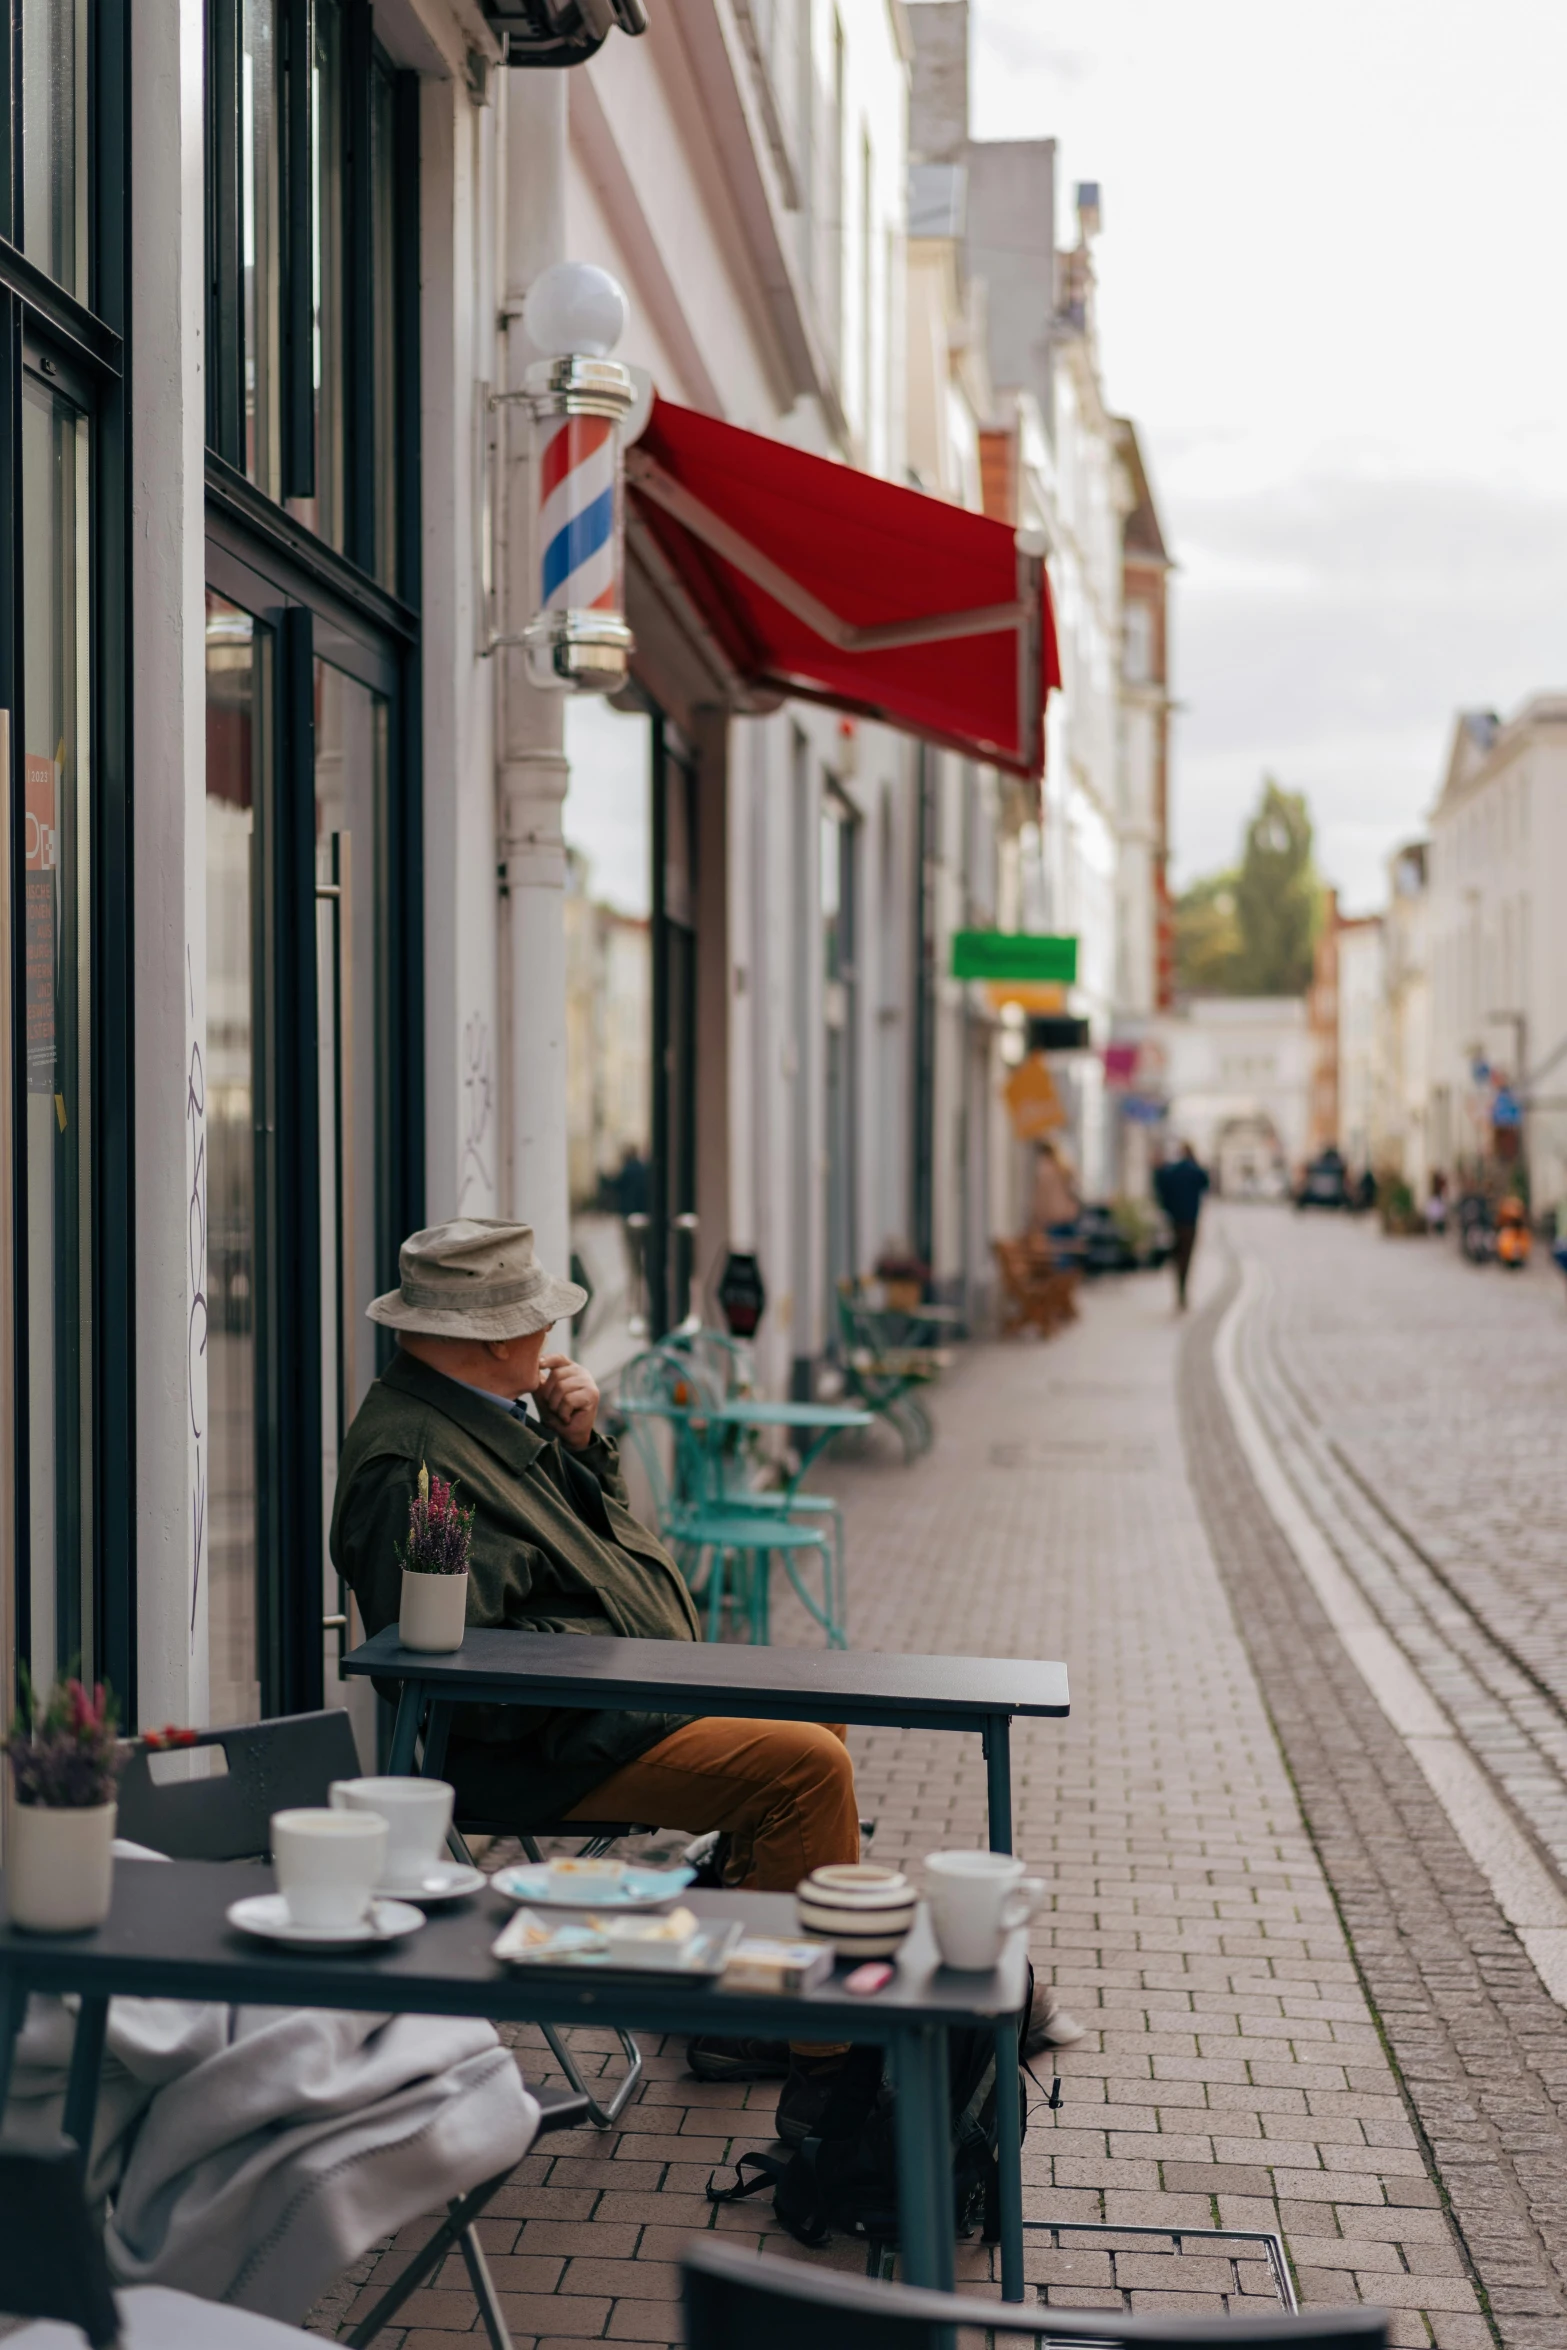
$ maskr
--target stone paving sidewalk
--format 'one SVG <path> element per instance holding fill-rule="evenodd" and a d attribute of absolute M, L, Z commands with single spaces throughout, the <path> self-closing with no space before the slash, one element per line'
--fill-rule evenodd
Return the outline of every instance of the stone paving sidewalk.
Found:
<path fill-rule="evenodd" d="M 1395 2342 L 1474 2350 L 1494 2339 L 1416 2137 L 1285 1770 L 1185 1472 L 1176 1390 L 1179 1333 L 1165 1284 L 1141 1277 L 1090 1291 L 1079 1326 L 1051 1342 L 972 1349 L 939 1394 L 936 1450 L 907 1471 L 886 1453 L 830 1472 L 847 1512 L 854 1643 L 873 1647 L 1065 1656 L 1072 1672 L 1071 1723 L 1019 1725 L 1014 1751 L 1019 1850 L 1053 1883 L 1053 1902 L 1034 1930 L 1034 1959 L 1090 2031 L 1060 2059 L 1064 2106 L 1034 2110 L 1024 2159 L 1028 2218 L 1286 2230 L 1304 2304 L 1373 2299 L 1394 2311 Z M 773 2090 L 719 2090 L 684 2079 L 678 2047 L 650 2051 L 645 2089 L 609 2138 L 574 2133 L 521 2167 L 484 2228 L 518 2344 L 607 2339 L 660 2346 L 678 2339 L 675 2262 L 690 2231 L 713 2226 L 774 2253 L 862 2265 L 852 2244 L 804 2255 L 753 2205 L 712 2212 L 703 2195 L 710 2172 L 769 2138 Z M 918 1865 L 928 1849 L 982 1841 L 984 1772 L 977 1743 L 910 1733 L 854 1733 L 862 1810 L 877 1820 L 876 1857 Z M 1030 2274 L 1052 2302 L 1217 2311 L 1266 2284 L 1238 2245 L 1173 2258 L 1134 2239 L 1062 2253 L 1040 2237 L 1029 2248 Z M 456 2262 L 410 2306 L 404 2350 L 472 2350 L 476 2314 Z M 328 2333 L 367 2309 L 375 2258 L 312 2321 Z M 959 2263 L 966 2282 L 989 2291 L 990 2254 L 972 2245 Z M 806 1637 L 780 1609 L 779 1641 Z"/>

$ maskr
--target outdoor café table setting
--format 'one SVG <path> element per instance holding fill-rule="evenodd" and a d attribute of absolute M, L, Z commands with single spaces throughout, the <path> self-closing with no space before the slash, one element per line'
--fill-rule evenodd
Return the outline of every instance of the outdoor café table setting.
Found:
<path fill-rule="evenodd" d="M 273 1816 L 271 1871 L 254 1864 L 117 1858 L 103 1922 L 76 1932 L 29 1931 L 0 1915 L 0 2107 L 29 1994 L 77 1995 L 81 2003 L 66 2101 L 66 2135 L 89 2142 L 111 1997 L 568 2025 L 613 2020 L 673 2035 L 711 2031 L 884 2047 L 894 2084 L 898 2224 L 906 2280 L 951 2289 L 954 2215 L 948 2093 L 948 2034 L 987 2034 L 995 2051 L 996 2167 L 1005 2292 L 1023 2295 L 1018 2046 L 1029 1986 L 1023 1927 L 1044 1889 L 1007 1856 L 980 1852 L 931 1856 L 927 1904 L 894 1870 L 858 1865 L 818 1870 L 796 1896 L 697 1889 L 687 1868 L 655 1873 L 605 1858 L 584 1857 L 501 1874 L 466 1893 L 445 1880 L 438 1856 L 452 1796 L 444 1782 L 366 1779 L 335 1784 L 331 1806 L 296 1807 Z"/>

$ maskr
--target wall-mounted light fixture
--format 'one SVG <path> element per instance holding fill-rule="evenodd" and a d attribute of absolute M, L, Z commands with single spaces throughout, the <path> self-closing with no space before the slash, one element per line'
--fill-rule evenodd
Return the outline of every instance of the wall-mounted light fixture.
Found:
<path fill-rule="evenodd" d="M 486 17 L 503 41 L 508 66 L 526 68 L 565 68 L 588 61 L 602 45 L 611 30 L 617 28 L 630 35 L 640 35 L 648 26 L 642 0 L 484 0 Z"/>

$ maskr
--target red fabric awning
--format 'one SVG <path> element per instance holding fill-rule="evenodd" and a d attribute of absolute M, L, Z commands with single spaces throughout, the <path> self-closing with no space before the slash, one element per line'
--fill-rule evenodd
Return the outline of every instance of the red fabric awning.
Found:
<path fill-rule="evenodd" d="M 1031 779 L 1044 770 L 1044 701 L 1060 676 L 1049 588 L 1041 558 L 1021 552 L 1010 526 L 657 399 L 644 433 L 626 453 L 627 492 L 634 537 L 645 531 L 739 678 L 750 688 L 809 698 L 896 726 Z"/>

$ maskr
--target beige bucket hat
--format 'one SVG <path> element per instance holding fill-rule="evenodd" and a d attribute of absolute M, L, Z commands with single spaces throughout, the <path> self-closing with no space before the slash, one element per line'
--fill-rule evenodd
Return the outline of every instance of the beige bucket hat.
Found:
<path fill-rule="evenodd" d="M 461 1218 L 412 1234 L 400 1247 L 400 1287 L 373 1300 L 366 1315 L 382 1325 L 429 1335 L 477 1340 L 504 1340 L 531 1334 L 579 1313 L 587 1302 L 587 1292 L 576 1284 L 552 1276 L 537 1262 L 531 1226 L 492 1219 Z"/>

